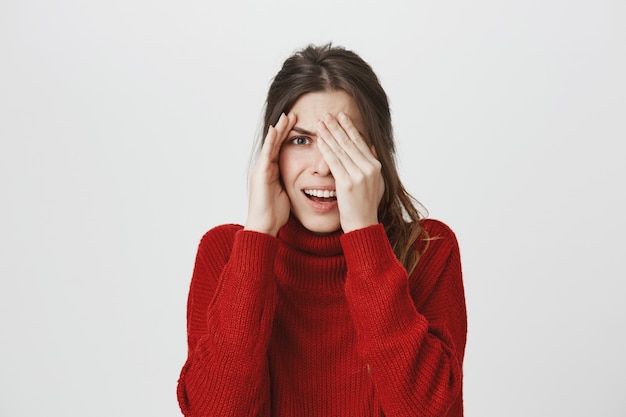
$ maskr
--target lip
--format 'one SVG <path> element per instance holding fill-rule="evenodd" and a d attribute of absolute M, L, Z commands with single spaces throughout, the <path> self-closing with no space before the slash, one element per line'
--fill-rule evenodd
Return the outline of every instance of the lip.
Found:
<path fill-rule="evenodd" d="M 333 185 L 329 185 L 325 186 L 306 186 L 301 188 L 301 191 L 303 191 L 307 189 L 312 190 L 326 190 L 333 191 L 335 190 L 335 186 Z"/>
<path fill-rule="evenodd" d="M 337 208 L 338 204 L 337 200 L 331 201 L 333 202 L 322 203 L 309 199 L 304 192 L 305 189 L 314 190 L 326 190 L 333 191 L 336 189 L 331 186 L 313 186 L 311 187 L 306 187 L 301 190 L 303 197 L 311 208 L 315 211 L 319 213 L 326 213 L 332 211 Z"/>

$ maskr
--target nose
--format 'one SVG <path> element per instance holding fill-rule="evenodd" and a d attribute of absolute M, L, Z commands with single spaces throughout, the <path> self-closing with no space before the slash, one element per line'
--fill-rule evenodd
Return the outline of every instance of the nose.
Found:
<path fill-rule="evenodd" d="M 316 145 L 314 152 L 315 158 L 312 165 L 313 173 L 314 175 L 323 176 L 327 176 L 331 174 L 330 169 L 328 165 L 324 159 L 322 154 Z"/>

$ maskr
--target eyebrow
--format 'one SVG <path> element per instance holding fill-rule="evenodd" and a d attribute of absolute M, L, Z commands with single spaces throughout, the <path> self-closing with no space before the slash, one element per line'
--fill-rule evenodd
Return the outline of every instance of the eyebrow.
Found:
<path fill-rule="evenodd" d="M 294 126 L 291 130 L 303 135 L 312 136 L 316 136 L 316 133 L 313 133 L 307 130 L 297 126 Z"/>
<path fill-rule="evenodd" d="M 296 133 L 308 136 L 312 136 L 314 137 L 318 135 L 315 133 L 313 133 L 307 130 L 297 126 L 295 126 L 290 130 L 295 132 L 297 132 Z M 365 139 L 365 137 L 357 128 L 357 130 L 361 136 L 361 137 Z"/>

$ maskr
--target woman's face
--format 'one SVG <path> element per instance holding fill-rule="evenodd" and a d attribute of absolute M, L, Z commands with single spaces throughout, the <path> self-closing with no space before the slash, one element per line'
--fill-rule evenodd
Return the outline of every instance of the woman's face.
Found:
<path fill-rule="evenodd" d="M 367 136 L 361 115 L 353 98 L 342 90 L 306 93 L 296 101 L 290 111 L 296 115 L 297 119 L 296 123 L 283 144 L 279 159 L 279 164 L 282 180 L 291 204 L 291 210 L 295 217 L 309 230 L 316 233 L 330 233 L 340 229 L 340 220 L 335 191 L 335 180 L 317 145 L 317 126 L 324 114 L 329 113 L 335 116 L 342 112 L 348 115 L 361 134 Z"/>

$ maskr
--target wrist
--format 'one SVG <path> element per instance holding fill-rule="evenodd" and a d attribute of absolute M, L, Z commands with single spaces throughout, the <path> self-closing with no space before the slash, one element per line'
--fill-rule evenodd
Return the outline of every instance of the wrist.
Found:
<path fill-rule="evenodd" d="M 379 222 L 377 218 L 373 219 L 358 221 L 351 221 L 341 222 L 344 233 L 348 233 L 360 229 L 362 229 L 379 224 Z"/>
<path fill-rule="evenodd" d="M 243 230 L 266 234 L 276 237 L 278 233 L 279 227 L 273 227 L 266 225 L 262 225 L 256 224 L 253 222 L 246 222 L 246 223 Z"/>

